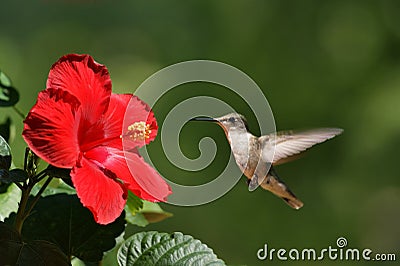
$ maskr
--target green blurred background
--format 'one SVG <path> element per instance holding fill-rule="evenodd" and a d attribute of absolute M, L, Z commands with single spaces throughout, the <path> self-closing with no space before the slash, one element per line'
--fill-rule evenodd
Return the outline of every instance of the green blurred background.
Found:
<path fill-rule="evenodd" d="M 208 244 L 223 259 L 230 265 L 283 265 L 287 262 L 258 260 L 255 252 L 266 243 L 273 248 L 317 248 L 336 247 L 336 239 L 341 236 L 346 237 L 351 248 L 371 248 L 374 252 L 395 253 L 400 260 L 400 183 L 398 165 L 400 139 L 400 1 L 280 1 L 242 0 L 165 1 L 57 0 L 25 1 L 18 0 L 1 2 L 0 31 L 0 67 L 12 80 L 22 95 L 17 107 L 27 113 L 36 100 L 37 93 L 44 88 L 50 66 L 62 55 L 68 53 L 88 53 L 109 68 L 115 92 L 133 92 L 147 77 L 164 67 L 184 60 L 207 59 L 221 61 L 238 68 L 253 78 L 262 89 L 273 110 L 278 130 L 331 126 L 344 127 L 344 134 L 313 149 L 302 159 L 279 167 L 277 171 L 306 205 L 300 210 L 295 212 L 272 194 L 259 189 L 250 194 L 243 179 L 228 194 L 214 202 L 196 207 L 178 207 L 164 204 L 163 208 L 175 215 L 171 218 L 144 228 L 130 228 L 130 232 L 145 230 L 178 231 L 190 234 Z M 218 177 L 228 159 L 230 152 L 222 130 L 215 125 L 187 123 L 180 134 L 182 152 L 190 158 L 199 157 L 198 142 L 202 137 L 211 136 L 217 143 L 218 153 L 214 162 L 205 170 L 195 173 L 180 170 L 169 163 L 162 151 L 160 137 L 149 147 L 154 163 L 163 176 L 182 183 L 197 184 Z M 189 97 L 207 95 L 220 98 L 248 117 L 251 131 L 258 134 L 257 122 L 250 110 L 241 99 L 222 87 L 204 84 L 189 84 L 177 88 L 160 100 L 154 108 L 159 124 L 176 104 Z M 11 144 L 16 166 L 21 165 L 24 143 L 21 137 L 22 121 L 10 108 L 1 108 L 0 123 L 10 115 L 15 124 L 15 134 Z M 324 260 L 325 265 L 353 265 L 354 262 Z M 318 265 L 322 262 L 300 262 L 292 265 Z"/>

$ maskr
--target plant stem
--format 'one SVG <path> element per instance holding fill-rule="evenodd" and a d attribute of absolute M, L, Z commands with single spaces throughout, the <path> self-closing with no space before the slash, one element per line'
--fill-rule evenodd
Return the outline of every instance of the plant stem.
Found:
<path fill-rule="evenodd" d="M 23 185 L 20 184 L 16 182 L 17 183 L 14 183 L 22 192 L 24 189 Z"/>
<path fill-rule="evenodd" d="M 44 184 L 42 186 L 39 191 L 35 196 L 27 212 L 26 211 L 26 216 L 25 218 L 29 216 L 30 213 L 36 204 L 39 199 L 40 199 L 41 195 L 50 183 L 53 177 L 48 177 Z"/>
<path fill-rule="evenodd" d="M 41 181 L 45 176 L 46 178 L 47 173 L 47 169 L 46 169 L 44 170 L 43 170 L 39 173 L 36 175 L 36 180 L 37 182 Z"/>
<path fill-rule="evenodd" d="M 24 120 L 25 119 L 25 115 L 14 105 L 13 107 L 12 105 L 13 110 Z"/>
<path fill-rule="evenodd" d="M 19 206 L 16 217 L 15 222 L 15 228 L 21 236 L 22 226 L 25 219 L 25 211 L 27 204 L 29 198 L 30 192 L 32 188 L 31 186 L 24 186 L 22 192 L 21 200 Z"/>
<path fill-rule="evenodd" d="M 17 233 L 21 234 L 23 224 L 25 220 L 29 215 L 40 198 L 41 195 L 52 180 L 52 177 L 49 177 L 42 186 L 30 205 L 28 210 L 26 210 L 28 201 L 30 194 L 31 191 L 33 187 L 36 183 L 31 183 L 23 187 L 21 199 L 18 210 L 15 222 L 15 229 L 19 232 Z"/>

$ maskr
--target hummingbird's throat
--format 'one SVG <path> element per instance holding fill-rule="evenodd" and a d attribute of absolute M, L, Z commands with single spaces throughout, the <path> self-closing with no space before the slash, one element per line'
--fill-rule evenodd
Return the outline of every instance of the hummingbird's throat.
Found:
<path fill-rule="evenodd" d="M 128 127 L 128 131 L 119 137 L 123 138 L 127 137 L 133 140 L 134 141 L 142 141 L 150 138 L 150 135 L 152 131 L 151 129 L 151 125 L 150 124 L 146 124 L 146 122 L 142 121 L 138 122 L 135 122 L 129 126 Z"/>

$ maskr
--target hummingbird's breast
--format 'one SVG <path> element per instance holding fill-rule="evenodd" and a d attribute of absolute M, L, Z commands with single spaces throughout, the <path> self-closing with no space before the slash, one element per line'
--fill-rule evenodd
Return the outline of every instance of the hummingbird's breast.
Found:
<path fill-rule="evenodd" d="M 229 131 L 227 135 L 231 148 L 233 154 L 236 162 L 242 172 L 250 179 L 253 175 L 260 157 L 260 149 L 259 145 L 258 138 L 247 132 L 243 133 L 232 131 L 234 132 Z"/>

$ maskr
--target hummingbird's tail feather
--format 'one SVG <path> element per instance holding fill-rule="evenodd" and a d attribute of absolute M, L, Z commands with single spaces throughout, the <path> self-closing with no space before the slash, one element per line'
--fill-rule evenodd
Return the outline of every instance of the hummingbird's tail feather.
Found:
<path fill-rule="evenodd" d="M 298 209 L 300 209 L 304 205 L 302 201 L 301 201 L 293 195 L 295 197 L 288 199 L 290 198 L 281 197 L 288 205 L 297 210 Z"/>
<path fill-rule="evenodd" d="M 277 196 L 281 198 L 290 206 L 295 209 L 299 209 L 304 205 L 302 201 L 299 200 L 283 181 L 280 180 L 275 171 L 271 168 L 271 170 L 269 174 L 260 185 L 263 188 L 270 191 Z"/>

